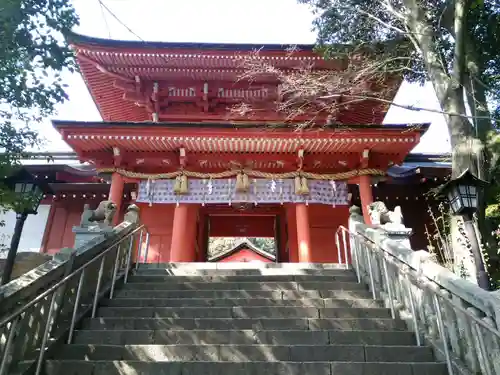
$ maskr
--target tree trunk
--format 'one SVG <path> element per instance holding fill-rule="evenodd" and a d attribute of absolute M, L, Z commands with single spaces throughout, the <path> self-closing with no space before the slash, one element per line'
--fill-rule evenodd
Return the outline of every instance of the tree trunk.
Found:
<path fill-rule="evenodd" d="M 456 0 L 453 7 L 447 5 L 443 14 L 443 25 L 453 35 L 455 42 L 453 61 L 453 67 L 450 73 L 446 68 L 447 64 L 439 53 L 440 49 L 436 41 L 432 26 L 428 23 L 429 16 L 418 0 L 402 0 L 407 10 L 406 22 L 417 50 L 421 52 L 429 79 L 432 83 L 442 109 L 449 114 L 445 116 L 450 136 L 450 141 L 452 149 L 452 177 L 457 177 L 467 169 L 480 178 L 488 180 L 490 167 L 486 152 L 486 134 L 489 127 L 486 120 L 474 121 L 475 128 L 467 116 L 466 106 L 464 100 L 464 90 L 469 83 L 470 87 L 468 98 L 473 97 L 473 104 L 468 99 L 471 109 L 479 115 L 484 116 L 487 106 L 481 107 L 486 104 L 486 97 L 483 89 L 471 80 L 469 69 L 475 67 L 479 69 L 478 61 L 471 44 L 471 39 L 467 26 L 467 16 L 470 4 L 467 0 Z M 460 274 L 460 270 L 470 273 L 475 269 L 474 260 L 470 251 L 470 245 L 464 236 L 463 223 L 456 217 L 452 217 L 451 230 L 455 267 L 455 271 Z M 485 206 L 485 196 L 482 192 L 478 198 L 478 224 L 480 233 L 484 233 L 485 239 L 488 230 L 484 216 Z M 475 281 L 475 277 L 471 277 L 471 281 Z M 482 106 L 477 106 L 478 101 Z"/>
<path fill-rule="evenodd" d="M 452 178 L 456 178 L 464 171 L 468 169 L 477 176 L 484 176 L 485 158 L 485 144 L 479 139 L 473 136 L 467 136 L 462 138 L 460 142 L 453 147 L 452 152 Z M 475 274 L 471 272 L 476 268 L 473 254 L 471 252 L 470 244 L 466 237 L 463 227 L 463 222 L 459 216 L 452 216 L 451 231 L 453 254 L 454 252 L 455 271 L 463 277 L 472 282 L 476 282 Z M 478 196 L 478 211 L 477 224 L 479 229 L 479 233 L 485 233 L 488 229 L 484 218 L 485 196 L 484 192 L 480 192 Z M 450 119 L 452 127 L 454 121 L 459 121 L 463 120 L 455 116 Z M 482 238 L 488 238 L 479 235 L 479 242 Z"/>

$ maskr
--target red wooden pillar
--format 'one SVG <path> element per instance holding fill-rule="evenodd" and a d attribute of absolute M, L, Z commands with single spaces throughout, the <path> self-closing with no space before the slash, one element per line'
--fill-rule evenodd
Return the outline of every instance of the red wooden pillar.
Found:
<path fill-rule="evenodd" d="M 298 245 L 298 261 L 301 263 L 310 263 L 312 260 L 309 219 L 308 214 L 308 206 L 304 203 L 298 203 L 295 205 L 296 211 L 297 241 Z"/>
<path fill-rule="evenodd" d="M 48 243 L 53 225 L 55 213 L 56 213 L 56 206 L 58 203 L 54 200 L 51 205 L 50 208 L 49 213 L 41 243 L 40 253 L 46 253 L 48 249 Z"/>
<path fill-rule="evenodd" d="M 364 220 L 366 224 L 371 224 L 370 216 L 368 211 L 368 207 L 373 201 L 373 194 L 371 184 L 371 178 L 369 175 L 359 176 L 359 186 L 360 198 L 362 209 Z"/>
<path fill-rule="evenodd" d="M 117 208 L 115 216 L 113 220 L 113 224 L 117 225 L 119 220 L 123 198 L 124 184 L 124 179 L 119 173 L 113 172 L 112 177 L 109 195 L 108 201 L 109 200 L 116 204 Z"/>
<path fill-rule="evenodd" d="M 180 204 L 175 208 L 174 215 L 172 233 L 170 252 L 170 262 L 196 262 L 196 251 L 195 247 L 196 237 L 196 221 L 198 206 L 190 204 Z"/>

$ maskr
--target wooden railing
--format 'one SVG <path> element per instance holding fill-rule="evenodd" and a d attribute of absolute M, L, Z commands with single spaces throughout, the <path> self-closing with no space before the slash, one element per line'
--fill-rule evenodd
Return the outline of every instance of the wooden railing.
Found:
<path fill-rule="evenodd" d="M 133 253 L 138 247 L 145 228 L 136 224 L 125 222 L 114 228 L 112 232 L 97 238 L 70 253 L 66 260 L 54 260 L 34 269 L 23 276 L 0 288 L 0 375 L 28 372 L 39 375 L 43 369 L 44 361 L 57 344 L 65 342 L 71 343 L 75 326 L 83 317 L 95 315 L 98 302 L 104 295 L 112 298 L 117 284 L 126 283 L 132 264 Z"/>

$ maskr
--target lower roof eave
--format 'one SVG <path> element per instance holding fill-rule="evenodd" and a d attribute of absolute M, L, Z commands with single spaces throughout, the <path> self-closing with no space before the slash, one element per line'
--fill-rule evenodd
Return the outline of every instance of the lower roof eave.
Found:
<path fill-rule="evenodd" d="M 59 130 L 67 128 L 68 129 L 86 128 L 99 129 L 128 128 L 135 128 L 144 129 L 148 128 L 163 129 L 217 129 L 223 130 L 236 129 L 255 129 L 260 131 L 264 128 L 270 131 L 277 130 L 286 130 L 296 132 L 298 124 L 290 123 L 266 123 L 244 122 L 233 122 L 229 120 L 225 122 L 155 122 L 151 121 L 137 122 L 90 121 L 78 121 L 52 120 L 53 126 Z M 348 131 L 359 130 L 382 131 L 396 131 L 415 132 L 423 134 L 429 129 L 431 123 L 410 123 L 406 124 L 359 124 L 341 125 L 337 124 L 329 125 L 322 125 L 317 128 L 306 128 L 299 133 L 304 133 L 322 131 Z"/>

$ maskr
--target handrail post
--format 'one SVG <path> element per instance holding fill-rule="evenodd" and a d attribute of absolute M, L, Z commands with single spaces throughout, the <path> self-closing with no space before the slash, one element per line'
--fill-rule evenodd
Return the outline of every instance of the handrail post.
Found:
<path fill-rule="evenodd" d="M 150 234 L 148 230 L 146 233 L 146 246 L 144 258 L 144 262 L 142 263 L 147 263 L 148 254 L 149 250 L 150 238 Z"/>
<path fill-rule="evenodd" d="M 57 288 L 53 293 L 50 304 L 48 312 L 47 319 L 41 345 L 36 367 L 35 375 L 39 375 L 42 369 L 43 361 L 44 358 L 46 345 L 53 325 L 53 318 L 52 316 L 54 312 L 54 306 L 56 305 L 56 301 L 58 294 Z"/>
<path fill-rule="evenodd" d="M 134 239 L 134 235 L 131 235 L 130 238 L 130 242 L 129 247 L 127 252 L 126 267 L 124 277 L 124 281 L 125 285 L 128 281 L 128 278 L 130 270 L 130 267 L 133 249 Z"/>
<path fill-rule="evenodd" d="M 111 299 L 113 298 L 116 280 L 117 272 L 118 272 L 119 264 L 121 249 L 121 245 L 117 245 L 117 247 L 115 261 L 113 269 L 111 285 L 110 294 L 109 298 Z"/>
<path fill-rule="evenodd" d="M 105 254 L 101 259 L 96 288 L 92 309 L 92 313 L 90 317 L 95 318 L 97 306 L 97 304 L 99 297 L 99 292 L 101 284 L 104 268 L 104 264 L 106 256 Z"/>
<path fill-rule="evenodd" d="M 441 337 L 440 337 L 443 344 L 443 349 L 447 367 L 449 375 L 453 375 L 454 373 L 448 346 L 447 340 L 447 336 L 442 315 L 441 308 L 438 295 L 435 293 L 433 293 L 433 301 L 434 307 L 436 311 L 436 315 L 439 333 Z"/>
<path fill-rule="evenodd" d="M 480 327 L 475 323 L 473 323 L 474 328 L 476 332 L 478 338 L 479 348 L 480 355 L 484 361 L 484 367 L 486 374 L 484 375 L 494 375 L 494 374 L 491 368 L 491 364 L 489 360 L 488 359 L 488 355 L 485 344 L 483 335 L 482 335 Z"/>
<path fill-rule="evenodd" d="M 75 322 L 77 314 L 82 289 L 85 277 L 85 269 L 83 269 L 80 275 L 75 302 L 72 315 L 68 337 L 67 343 L 71 345 L 74 330 Z"/>
<path fill-rule="evenodd" d="M 408 293 L 410 308 L 415 334 L 417 347 L 422 345 L 421 340 L 420 333 L 420 329 L 418 323 L 417 311 L 416 310 L 415 303 L 412 291 L 412 286 L 410 282 L 408 282 Z"/>
<path fill-rule="evenodd" d="M 340 228 L 336 231 L 335 238 L 337 248 L 337 252 L 338 260 L 339 265 L 342 264 L 342 254 L 340 246 L 340 241 L 339 236 L 340 238 L 339 230 L 343 230 Z"/>
<path fill-rule="evenodd" d="M 373 274 L 371 258 L 369 253 L 370 253 L 369 247 L 370 247 L 367 243 L 365 247 L 365 252 L 367 259 L 367 263 L 370 281 L 373 300 L 377 299 L 375 288 L 374 276 Z"/>
<path fill-rule="evenodd" d="M 142 249 L 142 245 L 143 235 L 144 230 L 142 229 L 141 228 L 139 239 L 137 251 L 137 257 L 135 266 L 135 270 L 137 271 L 139 266 Z"/>
<path fill-rule="evenodd" d="M 7 367 L 8 358 L 10 353 L 10 348 L 12 344 L 13 338 L 14 338 L 16 329 L 20 319 L 20 315 L 13 320 L 9 329 L 8 336 L 5 344 L 4 349 L 2 360 L 0 366 L 0 375 L 4 375 L 5 371 Z"/>
<path fill-rule="evenodd" d="M 357 253 L 358 245 L 356 237 L 350 233 L 349 232 L 350 240 L 351 252 L 352 252 L 355 265 L 357 279 L 359 284 L 361 282 L 360 267 L 359 262 L 359 258 Z"/>
<path fill-rule="evenodd" d="M 391 312 L 391 316 L 394 320 L 396 317 L 395 309 L 394 307 L 394 303 L 391 285 L 390 284 L 390 280 L 388 272 L 387 262 L 386 255 L 382 253 L 382 265 L 384 276 L 385 281 L 387 288 L 387 292 L 389 301 L 389 305 Z"/>
<path fill-rule="evenodd" d="M 344 249 L 345 261 L 345 268 L 348 269 L 349 264 L 349 260 L 348 253 L 346 237 L 346 233 L 345 229 L 342 229 L 342 236 Z"/>

